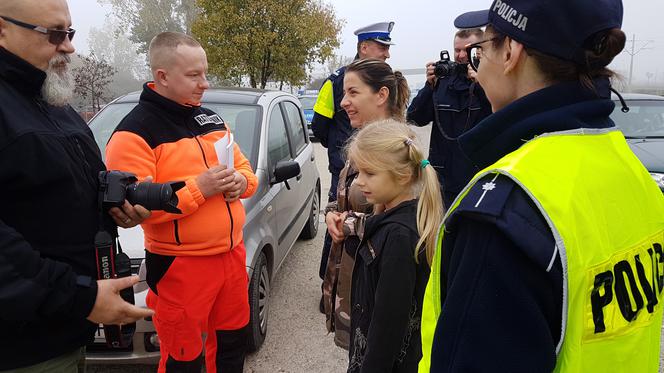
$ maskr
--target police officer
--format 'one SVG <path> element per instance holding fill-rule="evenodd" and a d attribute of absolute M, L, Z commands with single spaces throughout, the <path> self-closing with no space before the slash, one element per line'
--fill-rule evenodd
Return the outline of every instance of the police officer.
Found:
<path fill-rule="evenodd" d="M 611 98 L 608 64 L 624 47 L 625 35 L 621 30 L 623 11 L 621 0 L 494 0 L 489 10 L 468 13 L 456 18 L 455 25 L 460 28 L 488 26 L 483 39 L 468 47 L 469 58 L 495 112 L 458 139 L 461 148 L 481 171 L 476 174 L 445 216 L 427 288 L 422 319 L 423 353 L 419 372 L 499 371 L 510 372 L 657 372 L 659 366 L 664 256 L 664 197 L 609 116 L 615 108 Z"/>
<path fill-rule="evenodd" d="M 437 77 L 434 62 L 429 62 L 426 66 L 426 83 L 413 100 L 408 109 L 407 120 L 418 126 L 422 126 L 433 123 L 430 140 L 429 161 L 436 171 L 442 188 L 445 206 L 449 206 L 477 170 L 459 148 L 456 138 L 473 127 L 480 121 L 491 113 L 491 107 L 482 89 L 473 79 L 474 71 L 469 69 L 465 46 L 478 41 L 483 37 L 483 30 L 476 28 L 456 32 L 454 39 L 454 61 L 460 65 L 447 74 Z"/>
<path fill-rule="evenodd" d="M 345 66 L 335 71 L 323 84 L 314 107 L 314 115 L 311 126 L 314 134 L 320 141 L 322 145 L 328 149 L 329 164 L 328 168 L 331 174 L 331 183 L 328 198 L 328 202 L 336 201 L 337 197 L 337 187 L 340 171 L 344 168 L 343 148 L 353 131 L 348 116 L 340 104 L 344 95 L 343 85 Z M 356 59 L 376 58 L 385 61 L 390 57 L 389 49 L 393 44 L 390 34 L 395 22 L 380 22 L 357 29 L 354 33 L 358 38 Z M 331 240 L 330 236 L 326 233 L 319 274 L 322 280 L 325 271 Z"/>

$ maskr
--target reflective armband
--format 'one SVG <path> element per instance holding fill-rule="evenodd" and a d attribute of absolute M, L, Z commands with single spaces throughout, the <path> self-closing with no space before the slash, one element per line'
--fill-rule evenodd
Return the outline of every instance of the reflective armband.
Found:
<path fill-rule="evenodd" d="M 335 112 L 334 99 L 333 88 L 331 80 L 327 80 L 324 84 L 320 91 L 313 109 L 317 113 L 327 118 L 332 118 Z"/>

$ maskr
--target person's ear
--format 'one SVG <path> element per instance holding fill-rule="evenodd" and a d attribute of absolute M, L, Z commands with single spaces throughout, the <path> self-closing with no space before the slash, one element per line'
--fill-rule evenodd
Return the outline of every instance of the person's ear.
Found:
<path fill-rule="evenodd" d="M 154 74 L 155 83 L 157 83 L 162 86 L 168 86 L 167 72 L 163 69 L 157 69 L 154 73 Z"/>
<path fill-rule="evenodd" d="M 383 86 L 384 87 L 381 87 L 377 93 L 378 95 L 378 100 L 377 104 L 380 106 L 381 105 L 383 105 L 388 101 L 389 97 L 389 90 L 387 87 Z"/>
<path fill-rule="evenodd" d="M 522 57 L 525 53 L 524 45 L 518 42 L 508 38 L 508 41 L 505 46 L 504 51 L 504 74 L 508 74 L 516 69 Z"/>

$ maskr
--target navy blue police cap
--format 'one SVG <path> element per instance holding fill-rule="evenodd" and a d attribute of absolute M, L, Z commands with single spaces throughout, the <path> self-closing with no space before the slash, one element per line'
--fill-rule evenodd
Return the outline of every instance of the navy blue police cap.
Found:
<path fill-rule="evenodd" d="M 371 40 L 385 45 L 395 45 L 391 40 L 390 33 L 392 30 L 395 22 L 379 22 L 358 29 L 353 32 L 358 38 L 358 42 L 367 40 Z"/>
<path fill-rule="evenodd" d="M 469 12 L 458 16 L 454 22 L 455 27 L 462 29 L 476 28 L 490 24 L 498 30 L 526 46 L 547 54 L 585 65 L 585 49 L 594 49 L 599 41 L 595 41 L 590 37 L 601 31 L 614 28 L 620 28 L 622 24 L 623 10 L 622 0 L 494 0 L 491 6 L 488 10 Z"/>

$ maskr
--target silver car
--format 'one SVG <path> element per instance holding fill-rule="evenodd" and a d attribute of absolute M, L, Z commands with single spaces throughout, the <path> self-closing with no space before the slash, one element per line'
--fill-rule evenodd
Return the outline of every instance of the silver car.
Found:
<path fill-rule="evenodd" d="M 309 239 L 317 236 L 321 188 L 319 175 L 315 162 L 313 146 L 310 142 L 300 102 L 294 95 L 278 91 L 230 88 L 208 90 L 202 98 L 203 105 L 219 114 L 230 127 L 243 153 L 249 160 L 258 178 L 258 188 L 253 196 L 242 201 L 246 211 L 246 220 L 243 233 L 247 252 L 247 270 L 250 279 L 249 290 L 251 336 L 250 349 L 255 350 L 261 347 L 267 332 L 270 289 L 270 282 L 298 237 Z M 155 364 L 159 357 L 159 339 L 150 320 L 140 320 L 137 324 L 132 347 L 125 349 L 110 349 L 106 346 L 101 327 L 94 342 L 87 349 L 87 361 L 92 364 Z M 115 99 L 89 122 L 103 155 L 106 144 L 117 125 L 138 102 L 140 91 Z M 142 281 L 134 287 L 136 304 L 144 306 L 147 293 L 143 262 L 145 255 L 142 229 L 136 227 L 128 230 L 120 229 L 120 240 L 122 248 L 131 258 L 133 272 L 142 274 Z"/>

